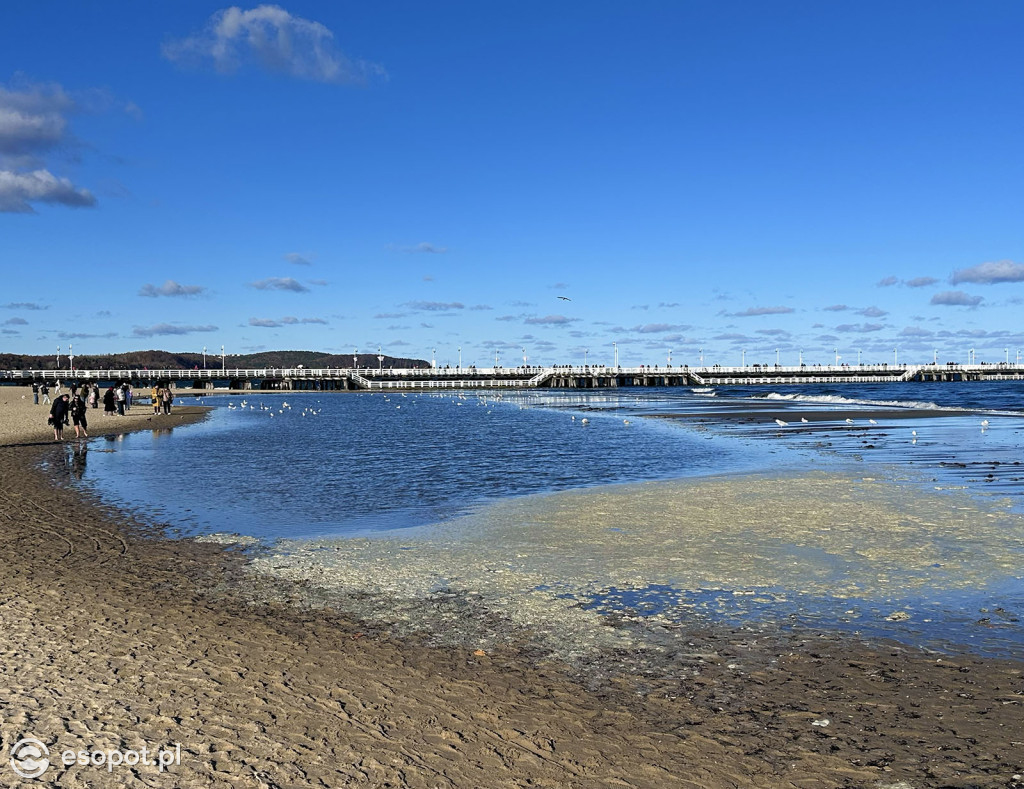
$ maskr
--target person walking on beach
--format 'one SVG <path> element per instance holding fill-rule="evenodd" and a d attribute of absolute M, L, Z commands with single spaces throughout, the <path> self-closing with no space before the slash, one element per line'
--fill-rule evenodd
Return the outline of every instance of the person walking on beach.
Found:
<path fill-rule="evenodd" d="M 169 415 L 171 412 L 171 407 L 174 400 L 170 385 L 162 390 L 162 397 L 163 413 Z"/>
<path fill-rule="evenodd" d="M 41 384 L 40 391 L 43 397 L 42 404 L 50 404 L 51 400 L 49 396 L 49 387 L 45 382 Z"/>
<path fill-rule="evenodd" d="M 121 386 L 115 390 L 115 396 L 117 412 L 119 416 L 125 416 L 125 408 L 126 396 L 125 387 Z"/>
<path fill-rule="evenodd" d="M 38 382 L 33 381 L 31 388 L 33 396 L 33 404 L 38 406 L 39 402 L 39 392 L 40 390 Z"/>
<path fill-rule="evenodd" d="M 126 412 L 130 411 L 133 399 L 133 390 L 129 384 L 124 384 L 125 398 L 125 408 Z"/>
<path fill-rule="evenodd" d="M 112 415 L 115 410 L 115 404 L 116 398 L 113 387 L 109 387 L 103 397 L 105 415 Z"/>
<path fill-rule="evenodd" d="M 63 427 L 67 422 L 70 396 L 66 394 L 57 398 L 51 405 L 49 421 L 54 430 L 54 441 L 61 441 L 63 437 Z"/>
<path fill-rule="evenodd" d="M 90 404 L 92 408 L 97 408 L 100 400 L 100 394 L 98 384 L 93 384 L 92 388 L 92 392 L 90 396 Z"/>
<path fill-rule="evenodd" d="M 80 395 L 76 395 L 71 402 L 70 409 L 71 418 L 75 429 L 76 438 L 88 437 L 87 428 L 87 405 L 85 400 Z"/>
<path fill-rule="evenodd" d="M 151 391 L 151 399 L 153 410 L 153 414 L 156 415 L 160 413 L 161 409 L 161 400 L 162 390 L 158 385 L 154 385 Z"/>

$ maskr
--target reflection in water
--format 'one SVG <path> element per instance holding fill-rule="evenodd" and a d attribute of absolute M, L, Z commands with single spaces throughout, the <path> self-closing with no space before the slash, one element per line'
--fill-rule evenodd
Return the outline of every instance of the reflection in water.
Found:
<path fill-rule="evenodd" d="M 78 442 L 69 446 L 71 452 L 66 454 L 65 460 L 71 476 L 74 480 L 81 480 L 86 469 L 86 463 L 88 448 L 88 443 L 84 442 Z"/>

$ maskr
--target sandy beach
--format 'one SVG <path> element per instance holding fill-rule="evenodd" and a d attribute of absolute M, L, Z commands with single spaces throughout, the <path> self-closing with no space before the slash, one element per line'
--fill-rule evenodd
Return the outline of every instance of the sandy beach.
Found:
<path fill-rule="evenodd" d="M 399 637 L 373 621 L 353 621 L 327 607 L 310 607 L 308 588 L 282 580 L 253 581 L 244 554 L 228 546 L 167 538 L 165 527 L 110 507 L 66 485 L 65 447 L 53 443 L 44 406 L 33 406 L 29 390 L 5 386 L 0 389 L 0 574 L 0 734 L 5 750 L 0 785 L 203 787 L 759 787 L 987 788 L 1024 786 L 1024 662 L 942 654 L 814 632 L 756 638 L 742 628 L 694 626 L 670 671 L 648 671 L 628 654 L 604 656 L 607 670 L 589 675 L 569 670 L 523 634 L 515 643 L 487 649 L 431 645 L 425 636 Z M 90 410 L 90 434 L 175 427 L 204 418 L 201 406 L 177 407 L 170 416 L 154 416 L 145 404 L 121 419 Z M 176 748 L 181 758 L 161 772 L 157 765 L 62 764 L 62 753 Z M 50 766 L 42 777 L 21 781 L 6 760 L 13 744 L 30 736 L 48 746 Z M 173 463 L 168 469 L 168 496 L 189 496 L 175 485 Z"/>

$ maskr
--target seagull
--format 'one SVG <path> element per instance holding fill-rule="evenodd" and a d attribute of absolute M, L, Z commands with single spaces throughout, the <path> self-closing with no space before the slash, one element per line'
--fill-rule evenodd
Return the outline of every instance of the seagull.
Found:
<path fill-rule="evenodd" d="M 981 422 L 982 429 L 983 428 L 987 428 L 989 425 L 989 420 L 985 419 Z"/>
<path fill-rule="evenodd" d="M 571 301 L 571 298 L 563 296 L 558 296 L 558 299 L 566 301 Z"/>
<path fill-rule="evenodd" d="M 805 417 L 801 417 L 801 422 L 804 423 L 808 423 L 809 420 Z"/>
<path fill-rule="evenodd" d="M 586 418 L 583 418 L 581 421 L 582 424 L 588 424 L 589 422 L 590 421 Z"/>
<path fill-rule="evenodd" d="M 913 435 L 916 439 L 917 433 L 917 431 L 916 430 L 912 430 L 912 437 Z"/>
<path fill-rule="evenodd" d="M 778 426 L 787 426 L 788 422 L 778 418 L 777 418 L 774 420 Z"/>
<path fill-rule="evenodd" d="M 623 422 L 624 425 L 630 425 L 630 421 L 628 419 L 624 419 Z"/>
<path fill-rule="evenodd" d="M 872 419 L 868 419 L 869 423 L 873 425 L 877 425 L 877 424 L 876 420 Z"/>
<path fill-rule="evenodd" d="M 854 424 L 854 420 L 851 418 L 846 418 L 846 423 L 850 424 Z"/>

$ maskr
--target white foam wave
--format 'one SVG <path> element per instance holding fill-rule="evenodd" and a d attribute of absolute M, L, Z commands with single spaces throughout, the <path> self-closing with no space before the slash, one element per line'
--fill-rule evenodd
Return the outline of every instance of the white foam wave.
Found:
<path fill-rule="evenodd" d="M 838 395 L 806 395 L 791 393 L 782 393 L 772 392 L 765 395 L 754 396 L 750 399 L 763 399 L 815 404 L 836 405 L 848 405 L 863 406 L 869 408 L 892 408 L 914 410 L 931 410 L 952 411 L 968 413 L 983 413 L 1010 416 L 1020 416 L 1023 412 L 942 405 L 927 401 L 889 400 L 881 400 L 849 398 Z"/>
<path fill-rule="evenodd" d="M 691 392 L 697 395 L 711 397 L 716 397 L 717 393 L 713 387 L 699 387 L 695 388 L 691 388 Z"/>
<path fill-rule="evenodd" d="M 922 401 L 878 400 L 851 398 L 835 395 L 817 395 L 785 394 L 772 392 L 754 399 L 760 399 L 779 400 L 795 402 L 850 405 L 861 405 L 875 407 L 886 407 L 929 410 L 977 410 L 975 409 L 962 409 L 955 407 L 941 406 L 932 402 Z"/>

